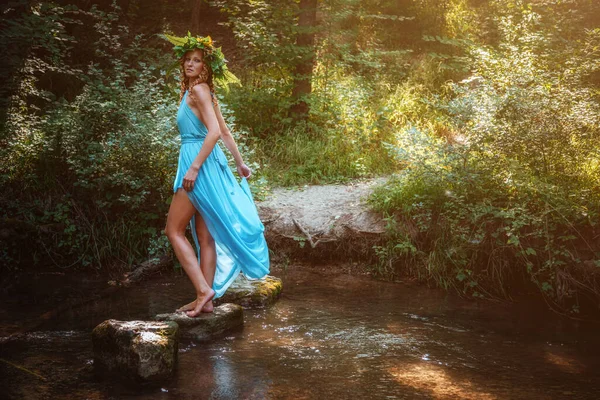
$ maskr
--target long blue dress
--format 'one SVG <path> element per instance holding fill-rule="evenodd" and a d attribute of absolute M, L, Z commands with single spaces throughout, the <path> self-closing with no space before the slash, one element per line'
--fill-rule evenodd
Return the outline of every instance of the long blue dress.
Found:
<path fill-rule="evenodd" d="M 246 178 L 238 182 L 229 168 L 226 157 L 217 143 L 201 167 L 191 192 L 186 192 L 189 198 L 204 220 L 216 244 L 217 260 L 213 288 L 216 292 L 215 298 L 221 297 L 241 271 L 248 279 L 260 279 L 269 273 L 269 252 L 264 236 L 264 227 L 259 218 Z M 186 91 L 177 112 L 177 123 L 181 138 L 181 144 L 177 172 L 173 188 L 174 193 L 183 186 L 183 178 L 200 150 L 208 130 L 192 111 L 186 102 L 188 92 Z M 195 217 L 192 217 L 191 224 L 192 235 L 200 258 L 200 249 L 195 227 Z"/>

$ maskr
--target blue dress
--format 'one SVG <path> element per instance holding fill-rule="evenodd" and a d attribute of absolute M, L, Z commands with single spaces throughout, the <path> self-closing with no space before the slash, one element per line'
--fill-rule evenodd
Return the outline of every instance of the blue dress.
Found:
<path fill-rule="evenodd" d="M 186 192 L 193 205 L 203 218 L 216 244 L 217 259 L 213 287 L 216 293 L 215 298 L 221 297 L 241 271 L 248 279 L 260 279 L 269 273 L 269 252 L 264 236 L 264 227 L 258 215 L 246 178 L 238 182 L 229 168 L 226 157 L 217 143 L 214 148 L 200 168 L 192 191 Z M 187 90 L 177 111 L 177 123 L 181 138 L 178 166 L 173 188 L 174 193 L 183 186 L 183 178 L 199 152 L 208 131 L 205 125 L 199 120 L 186 103 Z M 194 215 L 191 221 L 191 232 L 200 258 L 200 249 L 196 232 Z"/>

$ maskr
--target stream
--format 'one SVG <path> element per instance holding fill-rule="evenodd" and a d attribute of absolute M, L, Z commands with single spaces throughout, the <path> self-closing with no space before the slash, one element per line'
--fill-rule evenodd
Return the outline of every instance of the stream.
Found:
<path fill-rule="evenodd" d="M 48 305 L 96 288 L 102 282 L 64 275 L 45 275 L 23 285 L 22 295 L 2 299 L 0 310 L 0 398 L 16 399 L 429 399 L 596 399 L 600 397 L 600 327 L 597 323 L 569 320 L 547 311 L 544 306 L 467 300 L 440 290 L 420 285 L 377 281 L 367 277 L 292 265 L 271 273 L 284 281 L 280 300 L 269 308 L 244 311 L 244 328 L 209 343 L 180 342 L 177 374 L 170 380 L 158 386 L 132 386 L 94 377 L 91 330 L 105 319 L 150 319 L 155 314 L 169 312 L 191 300 L 192 287 L 185 276 L 169 273 L 65 313 L 19 339 L 10 341 L 6 338 L 23 322 L 40 315 Z"/>

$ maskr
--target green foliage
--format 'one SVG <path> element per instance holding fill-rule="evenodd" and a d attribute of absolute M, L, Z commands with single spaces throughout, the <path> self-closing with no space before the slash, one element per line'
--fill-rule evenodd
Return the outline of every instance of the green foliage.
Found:
<path fill-rule="evenodd" d="M 323 138 L 317 138 L 298 129 L 298 131 L 291 131 L 286 135 L 276 136 L 268 142 L 257 142 L 258 158 L 265 161 L 262 174 L 268 181 L 279 185 L 290 186 L 308 183 L 317 184 L 346 181 L 351 178 L 355 178 L 367 176 L 367 171 L 371 171 L 371 165 L 364 166 L 365 157 L 360 152 L 361 147 L 357 146 L 350 150 L 342 148 L 343 141 L 336 137 L 336 132 L 331 132 L 331 136 Z"/>
<path fill-rule="evenodd" d="M 227 36 L 236 42 L 225 52 L 232 57 L 229 65 L 243 83 L 220 96 L 221 108 L 243 155 L 255 173 L 250 183 L 257 200 L 265 197 L 271 184 L 292 185 L 333 182 L 397 172 L 392 182 L 375 192 L 372 203 L 387 215 L 388 243 L 375 249 L 379 259 L 374 271 L 391 280 L 403 272 L 471 296 L 510 297 L 520 285 L 540 292 L 550 304 L 579 311 L 582 298 L 597 301 L 600 293 L 598 231 L 600 177 L 600 56 L 600 5 L 590 0 L 542 0 L 530 3 L 520 0 L 319 0 L 316 26 L 299 26 L 300 2 L 293 0 L 274 3 L 266 1 L 212 0 L 225 20 L 211 37 L 228 46 Z M 175 99 L 163 78 L 172 60 L 167 45 L 160 52 L 146 36 L 132 32 L 120 22 L 124 14 L 117 6 L 60 6 L 51 2 L 17 3 L 4 14 L 0 41 L 7 57 L 1 77 L 7 101 L 3 107 L 0 181 L 5 188 L 0 205 L 8 238 L 0 247 L 0 260 L 12 265 L 25 262 L 104 266 L 169 252 L 168 244 L 161 232 L 176 161 Z M 312 93 L 301 98 L 311 110 L 300 120 L 290 112 L 297 100 L 298 67 L 315 55 L 315 64 L 309 75 Z M 175 11 L 155 26 L 152 34 L 181 25 L 182 14 Z M 315 33 L 315 47 L 298 43 L 310 32 Z M 130 3 L 125 13 L 131 19 L 142 12 Z M 150 2 L 147 9 L 171 7 L 165 2 Z"/>
<path fill-rule="evenodd" d="M 600 295 L 600 283 L 595 272 L 590 270 L 600 255 L 599 243 L 590 239 L 598 235 L 597 219 L 600 213 L 600 202 L 595 194 L 600 191 L 599 168 L 600 109 L 597 89 L 588 79 L 598 73 L 597 30 L 578 31 L 578 40 L 565 41 L 548 28 L 544 17 L 526 5 L 497 16 L 499 44 L 493 47 L 465 42 L 464 51 L 472 68 L 471 76 L 457 83 L 450 83 L 437 95 L 424 91 L 420 100 L 423 115 L 410 114 L 397 122 L 404 124 L 390 150 L 406 168 L 386 187 L 377 190 L 372 199 L 378 209 L 395 214 L 396 223 L 390 227 L 390 245 L 378 250 L 384 263 L 392 260 L 396 266 L 403 265 L 407 272 L 475 296 L 509 296 L 524 275 L 553 306 L 577 309 L 582 296 L 597 302 Z M 567 17 L 562 23 L 570 25 Z"/>
<path fill-rule="evenodd" d="M 329 81 L 316 83 L 311 101 L 311 113 L 309 122 L 285 129 L 280 133 L 256 142 L 259 152 L 258 157 L 266 166 L 265 174 L 270 181 L 283 185 L 312 184 L 343 181 L 352 178 L 360 178 L 388 172 L 396 165 L 384 151 L 381 140 L 390 137 L 392 131 L 384 116 L 388 110 L 384 101 L 385 97 L 379 99 L 378 94 L 388 90 L 382 85 L 374 85 L 359 77 L 330 76 Z"/>
<path fill-rule="evenodd" d="M 220 0 L 215 3 L 228 13 L 228 23 L 243 51 L 243 70 L 238 73 L 244 86 L 233 88 L 227 99 L 235 115 L 237 124 L 253 141 L 259 152 L 259 160 L 265 167 L 261 174 L 273 183 L 288 185 L 329 182 L 389 172 L 395 164 L 383 151 L 382 141 L 391 138 L 393 131 L 383 116 L 389 110 L 384 103 L 390 90 L 386 80 L 400 75 L 396 58 L 408 55 L 405 51 L 391 50 L 381 27 L 382 19 L 395 25 L 405 20 L 396 9 L 387 14 L 372 15 L 373 7 L 390 7 L 387 1 L 373 1 L 372 7 L 355 1 L 330 1 L 319 3 L 319 10 L 328 16 L 312 28 L 296 26 L 300 6 L 294 1 L 275 5 L 262 1 L 248 3 L 231 0 Z M 310 97 L 304 99 L 310 106 L 310 112 L 306 121 L 296 121 L 288 112 L 295 101 L 292 97 L 295 67 L 306 55 L 308 49 L 297 43 L 298 35 L 311 28 L 317 37 L 316 51 L 317 61 L 311 77 L 312 91 Z M 371 74 L 368 79 L 361 75 Z"/>
<path fill-rule="evenodd" d="M 7 119 L 5 145 L 2 150 L 2 180 L 8 189 L 2 195 L 8 211 L 31 228 L 28 241 L 36 244 L 36 252 L 28 262 L 54 263 L 59 266 L 73 265 L 93 265 L 97 268 L 107 264 L 129 265 L 145 256 L 148 240 L 162 228 L 163 220 L 159 210 L 165 209 L 176 164 L 177 142 L 173 116 L 176 110 L 176 100 L 168 97 L 161 77 L 161 66 L 168 62 L 157 51 L 145 46 L 143 37 L 130 35 L 126 27 L 118 24 L 118 8 L 107 14 L 93 7 L 84 17 L 92 18 L 99 36 L 95 46 L 96 61 L 89 64 L 86 75 L 77 75 L 83 86 L 81 92 L 71 101 L 62 99 L 46 104 L 43 115 L 32 113 L 28 94 L 36 89 L 35 84 L 16 93 Z M 26 248 L 13 247 L 4 249 L 11 259 L 27 260 Z M 30 81 L 34 82 L 38 70 L 33 70 Z"/>
<path fill-rule="evenodd" d="M 80 14 L 78 8 L 72 5 L 61 6 L 50 2 L 38 2 L 30 7 L 26 1 L 15 1 L 3 10 L 1 22 L 0 47 L 3 51 L 3 66 L 0 70 L 0 81 L 4 83 L 0 88 L 0 108 L 2 112 L 1 129 L 5 130 L 5 117 L 10 97 L 14 96 L 17 91 L 21 92 L 26 91 L 30 97 L 37 97 L 36 101 L 45 101 L 52 100 L 52 93 L 44 90 L 35 90 L 34 86 L 43 74 L 59 73 L 71 77 L 81 71 L 76 68 L 65 65 L 63 61 L 75 41 L 74 37 L 67 32 L 67 27 L 82 24 L 76 17 Z M 16 106 L 25 107 L 23 102 L 12 103 Z"/>

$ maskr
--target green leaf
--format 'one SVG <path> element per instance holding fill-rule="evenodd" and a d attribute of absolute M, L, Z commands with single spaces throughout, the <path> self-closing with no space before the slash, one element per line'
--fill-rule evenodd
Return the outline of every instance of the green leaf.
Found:
<path fill-rule="evenodd" d="M 507 241 L 507 244 L 511 244 L 517 246 L 521 243 L 520 242 L 519 237 L 515 235 L 511 235 Z"/>
<path fill-rule="evenodd" d="M 542 290 L 546 292 L 549 292 L 553 290 L 553 286 L 549 283 L 547 282 L 543 282 L 542 285 Z"/>
<path fill-rule="evenodd" d="M 537 255 L 536 251 L 532 248 L 530 247 L 526 249 L 525 253 L 528 255 Z"/>

